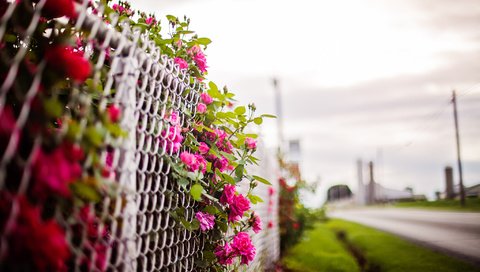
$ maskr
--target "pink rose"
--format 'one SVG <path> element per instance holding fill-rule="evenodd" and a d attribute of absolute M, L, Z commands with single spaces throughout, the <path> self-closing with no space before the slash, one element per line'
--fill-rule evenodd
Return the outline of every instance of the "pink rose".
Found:
<path fill-rule="evenodd" d="M 207 106 L 206 105 L 202 103 L 198 103 L 197 108 L 197 112 L 202 114 L 206 112 L 207 108 Z"/>
<path fill-rule="evenodd" d="M 183 69 L 187 69 L 188 67 L 188 63 L 183 59 L 179 57 L 175 57 L 177 58 L 174 58 L 174 62 L 179 65 L 179 68 L 183 70 Z"/>
<path fill-rule="evenodd" d="M 275 189 L 271 186 L 268 188 L 269 196 L 271 196 L 275 193 Z"/>
<path fill-rule="evenodd" d="M 227 168 L 229 163 L 227 158 L 226 158 L 222 156 L 222 158 L 216 159 L 214 163 L 214 167 L 218 169 L 222 172 Z"/>
<path fill-rule="evenodd" d="M 219 139 L 219 141 L 222 141 L 228 136 L 226 132 L 220 129 L 215 129 L 215 131 L 214 129 L 215 133 Z"/>
<path fill-rule="evenodd" d="M 177 111 L 173 111 L 170 115 L 170 120 L 171 124 L 176 125 L 178 125 L 180 122 L 179 115 Z"/>
<path fill-rule="evenodd" d="M 66 197 L 70 196 L 69 184 L 80 178 L 82 172 L 82 168 L 79 162 L 71 159 L 70 160 L 71 154 L 66 144 L 48 153 L 40 149 L 33 163 L 33 176 L 36 181 L 34 188 L 37 196 L 44 197 L 51 193 L 57 194 Z"/>
<path fill-rule="evenodd" d="M 208 153 L 210 148 L 209 148 L 207 144 L 203 142 L 200 142 L 199 145 L 198 149 L 201 154 L 206 154 Z"/>
<path fill-rule="evenodd" d="M 232 264 L 234 260 L 232 259 L 235 257 L 233 253 L 232 246 L 231 248 L 230 244 L 226 243 L 224 246 L 220 245 L 215 248 L 214 253 L 216 256 L 219 264 L 224 265 L 228 265 Z"/>
<path fill-rule="evenodd" d="M 207 93 L 202 93 L 201 96 L 201 100 L 207 105 L 211 104 L 213 102 L 213 98 Z"/>
<path fill-rule="evenodd" d="M 115 123 L 119 121 L 121 116 L 121 111 L 119 107 L 115 105 L 111 105 L 107 107 L 107 112 L 110 120 Z"/>
<path fill-rule="evenodd" d="M 196 158 L 195 155 L 189 153 L 185 151 L 180 154 L 180 158 L 182 162 L 186 165 L 189 170 L 190 171 L 194 172 L 195 171 L 198 169 L 198 163 Z"/>
<path fill-rule="evenodd" d="M 210 214 L 201 212 L 197 212 L 195 216 L 196 218 L 200 223 L 200 227 L 203 232 L 207 231 L 208 230 L 213 229 L 215 222 L 215 216 Z"/>
<path fill-rule="evenodd" d="M 197 154 L 195 155 L 194 155 L 197 161 L 197 164 L 199 168 L 203 174 L 206 172 L 207 163 L 205 159 L 204 159 L 202 155 Z"/>
<path fill-rule="evenodd" d="M 250 209 L 250 201 L 242 195 L 240 194 L 233 197 L 233 200 L 229 206 L 230 208 L 230 212 L 228 217 L 228 221 L 233 222 L 240 220 L 243 217 L 244 213 Z"/>
<path fill-rule="evenodd" d="M 245 137 L 245 142 L 247 149 L 254 150 L 252 149 L 256 149 L 257 145 L 256 147 L 256 141 L 252 138 L 247 137 L 246 139 Z"/>
<path fill-rule="evenodd" d="M 153 17 L 149 17 L 145 19 L 145 23 L 149 25 L 154 24 L 156 23 L 155 19 Z"/>
<path fill-rule="evenodd" d="M 223 192 L 221 197 L 220 198 L 220 202 L 225 205 L 228 204 L 230 205 L 233 201 L 235 195 L 236 189 L 236 187 L 235 186 L 230 184 L 226 184 L 223 189 Z"/>
<path fill-rule="evenodd" d="M 252 228 L 255 233 L 257 233 L 261 231 L 262 229 L 262 223 L 260 217 L 254 213 L 253 217 L 253 221 Z"/>
<path fill-rule="evenodd" d="M 255 256 L 256 252 L 256 250 L 249 236 L 246 232 L 238 232 L 233 239 L 231 246 L 234 252 L 235 253 L 241 256 L 241 264 L 247 264 L 253 260 Z"/>
<path fill-rule="evenodd" d="M 201 52 L 200 52 L 193 56 L 193 59 L 195 63 L 202 73 L 206 73 L 208 68 L 206 59 L 205 55 Z"/>

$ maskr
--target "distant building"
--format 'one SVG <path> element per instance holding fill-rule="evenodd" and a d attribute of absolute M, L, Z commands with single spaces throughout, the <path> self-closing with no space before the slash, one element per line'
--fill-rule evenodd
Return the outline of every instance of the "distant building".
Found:
<path fill-rule="evenodd" d="M 330 202 L 346 199 L 348 199 L 352 197 L 352 193 L 348 186 L 346 185 L 336 185 L 331 187 L 330 187 L 327 192 L 327 201 Z"/>

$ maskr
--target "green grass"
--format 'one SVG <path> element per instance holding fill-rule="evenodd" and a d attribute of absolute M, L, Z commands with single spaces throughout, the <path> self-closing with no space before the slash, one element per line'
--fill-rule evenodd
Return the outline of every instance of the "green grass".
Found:
<path fill-rule="evenodd" d="M 480 269 L 458 260 L 439 253 L 434 252 L 428 249 L 420 247 L 390 234 L 354 223 L 341 220 L 331 220 L 326 223 L 326 227 L 334 232 L 343 231 L 346 235 L 347 241 L 362 252 L 367 261 L 366 271 L 399 272 L 426 272 L 433 271 L 437 272 L 468 271 L 480 271 Z M 319 244 L 319 248 L 323 246 Z"/>
<path fill-rule="evenodd" d="M 360 270 L 354 258 L 347 252 L 343 246 L 337 239 L 334 232 L 328 229 L 324 223 L 319 223 L 314 226 L 314 228 L 305 232 L 303 237 L 300 242 L 291 248 L 288 252 L 287 256 L 283 259 L 283 263 L 286 268 L 292 271 L 301 272 L 326 271 L 338 272 L 349 271 L 355 272 Z"/>
<path fill-rule="evenodd" d="M 419 208 L 434 209 L 441 210 L 464 211 L 469 211 L 480 212 L 480 198 L 467 198 L 466 201 L 466 206 L 461 208 L 459 200 L 448 200 L 426 201 L 402 202 L 394 204 L 394 207 L 407 208 Z"/>

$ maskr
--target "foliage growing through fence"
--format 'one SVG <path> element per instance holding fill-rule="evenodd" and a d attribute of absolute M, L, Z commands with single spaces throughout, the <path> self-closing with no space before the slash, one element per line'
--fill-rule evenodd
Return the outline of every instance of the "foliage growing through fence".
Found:
<path fill-rule="evenodd" d="M 109 225 L 100 223 L 101 219 L 95 205 L 105 196 L 122 199 L 121 190 L 115 182 L 115 156 L 112 146 L 105 144 L 106 139 L 120 139 L 129 135 L 119 124 L 123 114 L 120 106 L 113 99 L 114 89 L 109 95 L 102 94 L 101 84 L 96 84 L 94 78 L 103 80 L 107 72 L 110 47 L 104 52 L 94 49 L 87 53 L 89 45 L 80 38 L 89 34 L 73 27 L 77 15 L 72 0 L 17 1 L 13 3 L 0 0 L 0 14 L 13 13 L 1 41 L 0 77 L 2 81 L 0 108 L 0 153 L 2 157 L 0 172 L 0 191 L 1 270 L 66 271 L 74 264 L 69 260 L 71 253 L 62 226 L 54 220 L 56 212 L 82 223 L 72 229 L 88 228 L 88 246 L 96 254 L 95 268 L 103 272 L 107 266 L 106 248 L 109 243 Z M 140 28 L 168 57 L 173 58 L 180 69 L 185 69 L 192 80 L 203 81 L 204 92 L 198 105 L 193 123 L 181 125 L 178 112 L 168 112 L 170 130 L 161 132 L 171 140 L 163 147 L 180 154 L 179 158 L 169 157 L 173 169 L 172 176 L 198 202 L 200 208 L 191 222 L 184 220 L 182 207 L 171 213 L 187 230 L 194 231 L 198 229 L 209 234 L 202 260 L 196 266 L 213 271 L 233 270 L 252 261 L 256 250 L 251 243 L 249 231 L 260 232 L 261 224 L 258 217 L 250 210 L 251 205 L 263 200 L 253 193 L 258 183 L 270 184 L 264 178 L 248 174 L 245 166 L 259 163 L 254 156 L 257 135 L 246 133 L 247 127 L 253 124 L 259 125 L 272 115 L 255 116 L 255 105 L 235 106 L 234 94 L 226 88 L 220 89 L 212 82 L 205 83 L 208 65 L 204 51 L 211 41 L 207 38 L 199 37 L 189 29 L 189 20 L 168 15 L 169 35 L 161 35 L 161 23 L 152 15 L 134 11 L 126 1 L 111 5 L 105 0 L 104 21 L 108 23 L 110 13 L 118 13 L 131 26 Z M 106 66 L 92 74 L 92 65 L 100 58 L 106 58 Z M 14 78 L 10 75 L 13 59 L 22 58 Z M 249 191 L 243 194 L 236 191 L 237 183 L 248 182 Z M 80 266 L 87 267 L 92 265 L 89 260 L 81 260 Z M 90 2 L 91 11 L 95 13 L 100 6 Z M 41 9 L 41 17 L 35 17 L 35 9 Z M 71 22 L 66 24 L 56 18 L 67 18 Z M 17 165 L 33 171 L 22 172 Z M 182 112 L 189 117 L 194 115 L 189 112 Z M 20 262 L 26 258 L 32 262 Z M 31 179 L 29 187 L 24 184 Z M 16 164 L 9 162 L 14 157 Z"/>
<path fill-rule="evenodd" d="M 298 242 L 305 230 L 313 226 L 314 222 L 324 217 L 322 210 L 313 210 L 306 207 L 300 202 L 300 194 L 303 192 L 314 192 L 316 188 L 316 185 L 309 185 L 302 179 L 298 164 L 294 164 L 286 162 L 281 154 L 279 156 L 279 164 L 285 174 L 285 176 L 279 178 L 280 189 L 279 194 L 279 214 L 280 236 L 280 246 L 281 254 L 284 255 L 292 246 Z"/>

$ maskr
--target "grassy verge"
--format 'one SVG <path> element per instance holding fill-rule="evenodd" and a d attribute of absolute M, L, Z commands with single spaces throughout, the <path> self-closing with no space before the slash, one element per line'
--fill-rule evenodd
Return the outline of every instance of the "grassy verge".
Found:
<path fill-rule="evenodd" d="M 441 210 L 464 211 L 469 211 L 480 212 L 480 198 L 470 198 L 466 200 L 466 206 L 461 208 L 459 200 L 448 200 L 426 201 L 402 202 L 394 204 L 395 207 L 408 208 L 419 208 L 434 209 Z"/>
<path fill-rule="evenodd" d="M 287 271 L 309 272 L 318 271 L 330 271 L 335 272 L 360 271 L 359 267 L 354 259 L 337 239 L 334 232 L 327 228 L 326 223 L 319 223 L 314 226 L 314 228 L 305 232 L 303 238 L 294 246 L 289 250 L 287 256 L 283 259 L 283 263 Z"/>
<path fill-rule="evenodd" d="M 386 233 L 354 223 L 341 220 L 329 220 L 325 226 L 331 231 L 337 233 L 343 233 L 348 244 L 358 249 L 366 260 L 366 267 L 364 267 L 364 271 L 402 272 L 406 271 L 413 272 L 427 272 L 431 271 L 440 272 L 465 271 L 480 271 L 480 269 L 458 260 L 415 245 L 402 239 Z M 322 245 L 318 244 L 319 251 Z"/>

